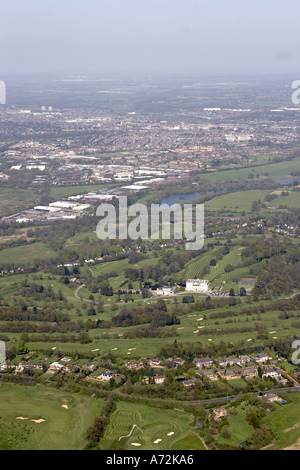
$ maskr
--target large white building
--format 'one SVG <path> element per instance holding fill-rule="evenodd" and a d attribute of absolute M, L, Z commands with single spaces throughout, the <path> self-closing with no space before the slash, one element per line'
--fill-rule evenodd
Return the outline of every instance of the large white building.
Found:
<path fill-rule="evenodd" d="M 190 279 L 186 281 L 186 286 L 185 290 L 191 292 L 208 292 L 209 290 L 209 281 L 205 280 L 195 279 Z"/>

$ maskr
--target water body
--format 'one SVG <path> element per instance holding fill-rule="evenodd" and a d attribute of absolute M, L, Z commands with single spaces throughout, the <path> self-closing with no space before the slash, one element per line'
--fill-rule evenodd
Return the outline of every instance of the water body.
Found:
<path fill-rule="evenodd" d="M 177 203 L 184 203 L 191 202 L 195 199 L 201 196 L 203 193 L 198 191 L 198 192 L 187 193 L 187 194 L 174 193 L 165 197 L 161 200 L 160 204 L 167 204 L 170 206 Z"/>

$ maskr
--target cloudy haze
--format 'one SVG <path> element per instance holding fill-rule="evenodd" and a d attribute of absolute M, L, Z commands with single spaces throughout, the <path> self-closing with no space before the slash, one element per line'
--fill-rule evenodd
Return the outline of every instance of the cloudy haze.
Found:
<path fill-rule="evenodd" d="M 0 11 L 0 77 L 16 74 L 129 74 L 175 74 L 179 75 L 200 74 L 263 74 L 267 73 L 294 74 L 296 80 L 300 64 L 299 18 L 300 0 L 96 0 L 1 0 Z"/>

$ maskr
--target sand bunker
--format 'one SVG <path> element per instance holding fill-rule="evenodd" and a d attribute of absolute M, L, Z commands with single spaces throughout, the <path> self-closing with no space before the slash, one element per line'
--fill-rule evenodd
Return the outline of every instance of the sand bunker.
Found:
<path fill-rule="evenodd" d="M 166 435 L 169 436 L 170 436 L 174 434 L 174 432 L 170 432 Z"/>
<path fill-rule="evenodd" d="M 132 446 L 141 446 L 141 444 L 139 443 L 131 443 Z"/>
<path fill-rule="evenodd" d="M 46 420 L 42 419 L 36 420 L 32 419 L 31 421 L 32 421 L 39 424 L 40 423 L 44 422 Z"/>
<path fill-rule="evenodd" d="M 162 441 L 162 439 L 157 439 L 153 442 L 156 444 Z"/>
<path fill-rule="evenodd" d="M 60 406 L 67 409 L 68 409 L 68 405 L 64 404 L 62 405 Z"/>
<path fill-rule="evenodd" d="M 25 417 L 19 416 L 21 417 L 16 417 L 16 419 L 23 420 L 27 420 L 28 418 L 29 417 Z"/>

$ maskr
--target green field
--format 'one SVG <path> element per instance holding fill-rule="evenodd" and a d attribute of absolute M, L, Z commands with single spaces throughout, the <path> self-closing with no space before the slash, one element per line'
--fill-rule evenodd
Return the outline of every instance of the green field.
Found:
<path fill-rule="evenodd" d="M 276 411 L 269 414 L 262 420 L 276 433 L 277 437 L 274 445 L 283 449 L 297 443 L 297 449 L 299 449 L 300 437 L 300 422 L 299 417 L 300 395 L 299 393 L 291 393 L 287 395 L 289 403 L 282 405 L 276 405 Z M 269 448 L 272 449 L 273 445 Z"/>
<path fill-rule="evenodd" d="M 11 248 L 7 248 L 0 251 L 0 262 L 5 263 L 27 264 L 31 262 L 36 259 L 47 259 L 51 258 L 55 256 L 55 252 L 48 246 L 39 241 L 35 243 L 22 246 L 18 246 Z"/>
<path fill-rule="evenodd" d="M 102 400 L 89 398 L 78 394 L 70 393 L 40 386 L 22 386 L 0 383 L 0 450 L 78 450 L 84 448 L 86 430 L 92 424 L 93 420 L 100 412 Z M 32 420 L 44 420 L 39 423 Z"/>
<path fill-rule="evenodd" d="M 254 167 L 235 169 L 223 171 L 218 171 L 204 174 L 200 177 L 207 180 L 211 182 L 226 181 L 230 181 L 248 179 L 249 174 L 253 172 L 254 175 L 259 175 L 260 177 L 271 178 L 281 178 L 290 177 L 292 172 L 299 171 L 300 158 L 299 157 L 294 160 L 276 163 L 272 163 L 264 165 Z M 264 176 L 267 172 L 268 176 Z"/>
<path fill-rule="evenodd" d="M 193 434 L 193 429 L 190 425 L 191 419 L 191 415 L 185 412 L 179 412 L 154 408 L 146 405 L 118 402 L 117 410 L 113 414 L 111 418 L 110 423 L 101 442 L 101 450 L 109 450 L 122 449 L 127 450 L 170 450 L 174 449 L 179 450 L 204 450 L 204 446 L 199 438 Z M 140 444 L 137 446 L 132 444 Z"/>

